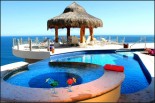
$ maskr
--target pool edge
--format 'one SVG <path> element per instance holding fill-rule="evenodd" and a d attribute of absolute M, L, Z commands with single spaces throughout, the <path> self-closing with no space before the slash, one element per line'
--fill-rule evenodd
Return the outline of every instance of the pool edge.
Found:
<path fill-rule="evenodd" d="M 51 91 L 46 89 L 46 90 L 33 88 L 33 89 L 28 88 L 24 87 L 16 86 L 8 83 L 3 80 L 3 76 L 1 77 L 2 89 L 1 87 L 2 95 L 1 100 L 4 101 L 10 101 L 23 102 L 27 101 L 25 102 L 49 102 L 50 100 L 50 103 L 52 99 L 46 100 L 46 95 L 45 95 L 44 91 L 47 94 L 51 95 Z M 91 95 L 91 99 L 93 97 L 95 98 L 99 96 L 104 95 L 110 91 L 116 89 L 114 88 L 121 84 L 124 79 L 123 75 L 125 74 L 123 73 L 119 73 L 112 71 L 105 71 L 107 72 L 106 75 L 111 74 L 110 76 L 114 75 L 115 73 L 115 76 L 112 76 L 117 78 L 121 77 L 120 80 L 119 80 L 115 82 L 111 82 L 109 86 L 105 86 L 105 90 L 103 91 L 101 93 L 101 90 L 103 90 L 103 87 L 106 82 L 105 80 L 104 83 L 101 83 L 101 79 L 104 80 L 105 76 L 103 74 L 102 78 L 100 78 L 94 81 L 96 82 L 96 83 L 94 83 L 90 82 L 89 92 Z M 74 86 L 72 87 L 75 93 L 73 91 L 72 95 L 73 94 L 72 98 L 68 98 L 66 101 L 63 97 L 64 96 L 60 96 L 59 100 L 57 99 L 56 101 L 55 99 L 52 101 L 57 102 L 72 102 L 79 101 L 90 98 L 84 95 L 79 97 L 82 97 L 77 100 L 73 97 L 76 97 L 76 95 L 84 94 L 87 93 L 88 86 L 86 86 L 87 82 L 86 84 L 82 84 L 82 91 L 80 87 L 81 85 L 78 88 L 78 86 Z M 64 88 L 58 88 L 58 92 L 61 92 L 62 90 L 63 89 L 63 92 L 66 91 Z M 98 87 L 94 86 L 96 85 L 97 81 L 98 80 L 101 85 Z M 32 91 L 30 90 L 37 91 L 41 91 L 40 93 L 38 92 L 32 93 Z M 32 94 L 32 97 L 30 96 L 27 97 L 26 94 Z M 39 94 L 44 95 L 42 99 L 44 100 L 41 100 L 40 97 L 42 97 L 43 96 L 39 96 L 41 95 Z M 26 64 L 22 64 L 18 67 L 24 66 L 22 65 L 27 65 L 27 63 Z M 117 91 L 117 94 L 120 94 L 120 91 Z M 79 88 L 80 91 L 75 91 Z M 39 95 L 38 97 L 39 99 L 37 99 L 37 96 L 38 95 Z M 14 87 L 16 88 L 16 91 L 13 90 L 15 90 Z M 22 96 L 22 92 L 24 92 L 24 93 Z M 7 94 L 12 94 L 11 96 Z M 11 66 L 9 69 L 11 70 Z M 66 92 L 69 94 L 71 94 L 70 93 Z M 96 94 L 91 94 L 93 93 L 95 93 Z M 115 80 L 113 79 L 112 79 L 110 80 Z M 16 63 L 19 64 L 18 62 Z M 17 64 L 16 66 L 17 69 Z M 112 88 L 114 89 L 109 89 Z M 33 96 L 35 96 L 36 94 L 36 97 Z M 117 101 L 116 99 L 115 101 Z"/>
<path fill-rule="evenodd" d="M 155 86 L 154 82 L 155 84 L 154 69 L 154 64 L 153 66 L 150 64 L 153 64 L 149 61 L 148 56 L 148 55 L 143 54 L 139 52 L 135 52 L 135 53 L 139 58 L 146 68 L 150 74 L 151 76 L 151 82 L 148 87 L 147 87 L 140 91 L 133 93 L 127 94 L 123 94 L 121 95 L 119 100 L 118 101 L 119 103 L 126 102 L 151 102 L 153 103 L 155 100 Z"/>

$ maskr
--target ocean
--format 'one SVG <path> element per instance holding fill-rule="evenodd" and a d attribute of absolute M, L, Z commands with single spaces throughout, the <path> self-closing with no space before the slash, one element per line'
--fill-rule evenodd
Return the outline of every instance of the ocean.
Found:
<path fill-rule="evenodd" d="M 35 40 L 36 37 L 38 37 L 39 41 L 43 41 L 45 38 L 49 38 L 50 40 L 54 40 L 54 36 L 48 36 L 50 35 L 46 36 L 46 35 L 44 36 L 1 36 L 1 66 L 11 63 L 17 62 L 20 61 L 24 61 L 24 59 L 22 58 L 17 57 L 12 54 L 12 48 L 13 42 L 12 44 L 13 38 L 20 39 L 22 37 L 23 42 L 24 41 L 27 41 L 29 37 L 30 38 L 33 40 Z M 109 36 L 110 36 L 111 40 L 115 41 L 117 37 L 118 36 L 118 42 L 121 42 L 125 36 L 125 43 L 134 43 L 140 40 L 141 36 L 142 38 L 145 37 L 146 37 L 146 42 L 149 43 L 154 43 L 154 35 L 95 35 L 94 36 L 97 40 L 101 40 L 99 39 L 103 37 L 108 40 L 109 40 Z M 78 37 L 79 37 L 79 35 L 75 35 Z M 144 42 L 144 40 L 140 41 L 143 42 Z M 87 34 L 86 37 L 87 39 Z M 64 37 L 66 37 L 65 35 Z"/>

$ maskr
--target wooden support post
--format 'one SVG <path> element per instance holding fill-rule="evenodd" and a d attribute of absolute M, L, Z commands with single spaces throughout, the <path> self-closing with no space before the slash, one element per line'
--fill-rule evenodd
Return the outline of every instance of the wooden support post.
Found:
<path fill-rule="evenodd" d="M 55 42 L 58 43 L 58 27 L 56 25 L 55 30 Z"/>
<path fill-rule="evenodd" d="M 67 40 L 68 42 L 68 38 L 70 35 L 70 27 L 67 27 Z"/>
<path fill-rule="evenodd" d="M 93 31 L 93 27 L 89 27 L 90 34 L 91 38 L 91 41 L 93 41 L 93 36 L 94 38 Z"/>
<path fill-rule="evenodd" d="M 83 27 L 83 33 L 85 37 L 85 27 Z"/>
<path fill-rule="evenodd" d="M 84 39 L 84 29 L 83 25 L 80 29 L 80 43 L 83 43 Z"/>
<path fill-rule="evenodd" d="M 83 27 L 83 42 L 86 42 L 85 35 L 85 27 Z"/>

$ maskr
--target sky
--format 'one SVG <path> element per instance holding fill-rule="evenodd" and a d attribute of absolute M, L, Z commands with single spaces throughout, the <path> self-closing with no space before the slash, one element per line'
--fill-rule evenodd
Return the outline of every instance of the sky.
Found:
<path fill-rule="evenodd" d="M 86 11 L 88 13 L 102 20 L 103 24 L 103 27 L 101 27 L 94 29 L 94 35 L 110 35 L 108 34 L 117 35 L 144 35 L 149 34 L 154 35 L 154 1 L 76 1 L 76 4 L 77 3 L 83 7 Z M 15 36 L 22 35 L 53 35 L 55 34 L 54 29 L 51 29 L 47 31 L 47 20 L 48 20 L 63 13 L 64 9 L 74 1 L 1 1 L 1 36 L 6 36 L 13 35 L 11 36 L 17 35 Z M 71 28 L 71 35 L 74 34 L 72 35 L 80 34 L 80 29 Z M 66 29 L 59 29 L 59 35 L 66 35 L 67 30 Z M 86 29 L 86 35 L 89 35 L 89 31 L 90 30 Z"/>

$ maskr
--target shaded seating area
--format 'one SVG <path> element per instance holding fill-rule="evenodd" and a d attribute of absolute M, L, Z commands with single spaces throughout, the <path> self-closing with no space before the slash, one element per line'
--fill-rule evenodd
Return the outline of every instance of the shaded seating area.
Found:
<path fill-rule="evenodd" d="M 74 45 L 72 46 L 78 46 L 79 44 L 79 39 L 75 36 L 69 36 L 68 41 L 68 45 L 72 45 L 70 46 Z"/>
<path fill-rule="evenodd" d="M 90 34 L 90 41 L 93 41 L 94 37 L 94 28 L 101 27 L 103 26 L 102 20 L 95 17 L 87 13 L 85 9 L 81 6 L 79 5 L 75 2 L 74 1 L 71 5 L 67 6 L 63 12 L 63 13 L 58 16 L 54 17 L 53 18 L 48 20 L 47 23 L 47 30 L 50 29 L 55 29 L 55 42 L 54 44 L 56 47 L 60 45 L 59 43 L 58 36 L 58 29 L 61 29 L 66 28 L 67 30 L 67 41 L 73 44 L 77 44 L 77 38 L 73 37 L 71 42 L 69 41 L 71 40 L 69 40 L 71 35 L 70 34 L 70 29 L 73 28 L 80 28 L 80 33 L 79 31 L 80 37 L 79 42 L 80 42 L 79 44 L 80 46 L 85 44 L 85 29 L 88 28 L 90 33 L 89 36 Z"/>
<path fill-rule="evenodd" d="M 67 38 L 65 36 L 61 36 L 59 40 L 60 45 L 58 46 L 61 47 L 66 47 L 75 46 L 79 46 L 79 41 L 80 39 L 76 36 L 69 36 L 67 41 Z"/>
<path fill-rule="evenodd" d="M 45 37 L 43 40 L 39 41 L 37 37 L 36 38 L 34 43 L 32 43 L 32 48 L 35 49 L 47 49 L 51 43 L 52 45 L 53 43 L 50 39 L 50 38 Z"/>
<path fill-rule="evenodd" d="M 97 44 L 98 46 L 100 43 L 100 41 L 93 37 L 93 41 L 91 41 L 91 36 L 88 36 L 87 40 L 86 41 L 86 45 L 92 45 L 92 46 Z"/>
<path fill-rule="evenodd" d="M 67 40 L 63 35 L 61 38 L 62 44 L 67 44 Z"/>

